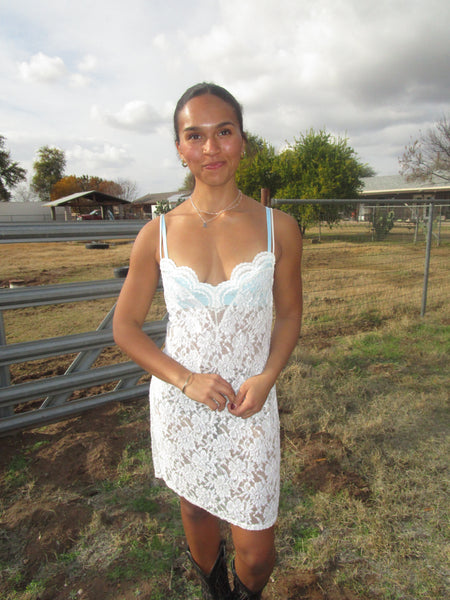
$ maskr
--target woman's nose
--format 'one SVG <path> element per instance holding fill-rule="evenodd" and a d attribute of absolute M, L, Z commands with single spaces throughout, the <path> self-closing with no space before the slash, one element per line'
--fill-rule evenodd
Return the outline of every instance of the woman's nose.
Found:
<path fill-rule="evenodd" d="M 210 137 L 205 140 L 205 142 L 203 148 L 203 152 L 206 154 L 211 154 L 217 152 L 218 148 L 218 146 L 217 142 L 214 137 Z"/>

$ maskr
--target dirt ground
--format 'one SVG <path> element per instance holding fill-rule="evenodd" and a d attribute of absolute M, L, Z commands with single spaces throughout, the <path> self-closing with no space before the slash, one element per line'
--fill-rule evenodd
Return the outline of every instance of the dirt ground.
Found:
<path fill-rule="evenodd" d="M 125 448 L 131 442 L 148 434 L 147 419 L 125 424 L 119 417 L 120 405 L 113 404 L 93 412 L 37 430 L 27 431 L 0 439 L 0 484 L 3 489 L 7 488 L 7 477 L 11 477 L 11 465 L 15 456 L 27 455 L 27 470 L 31 489 L 22 488 L 20 495 L 2 494 L 4 504 L 1 524 L 0 563 L 4 565 L 13 553 L 23 566 L 24 579 L 32 580 L 42 563 L 58 554 L 69 552 L 92 517 L 93 508 L 88 500 L 97 493 L 99 484 L 117 478 L 117 468 Z M 299 476 L 307 487 L 332 494 L 345 490 L 363 500 L 370 498 L 370 491 L 363 479 L 356 473 L 347 472 L 340 466 L 346 450 L 340 441 L 325 433 L 318 433 L 308 440 L 294 439 L 304 467 Z M 356 596 L 350 591 L 337 586 L 333 580 L 333 565 L 328 572 L 318 574 L 310 571 L 287 573 L 268 586 L 264 597 L 268 600 L 274 598 L 286 600 L 365 600 L 364 596 Z M 74 587 L 78 587 L 77 599 L 100 600 L 108 598 L 128 599 L 135 598 L 134 592 L 136 585 L 118 584 L 100 575 L 87 577 L 83 573 Z M 62 600 L 68 598 L 65 573 L 62 568 L 46 585 L 46 591 L 39 596 L 40 600 Z M 140 598 L 146 598 L 145 581 L 141 587 Z M 20 466 L 15 477 L 21 478 Z M 143 400 L 140 404 L 145 409 Z"/>
<path fill-rule="evenodd" d="M 121 418 L 121 404 L 112 404 L 62 422 L 0 438 L 0 568 L 11 563 L 11 556 L 20 569 L 24 583 L 36 579 L 43 564 L 71 551 L 93 519 L 94 510 L 92 500 L 97 495 L 102 484 L 117 480 L 119 467 L 125 448 L 148 435 L 148 419 L 146 415 L 146 399 L 135 403 L 142 415 L 141 419 L 128 422 Z M 300 436 L 285 438 L 282 430 L 282 444 L 295 444 L 298 458 L 304 466 L 295 484 L 334 495 L 343 491 L 364 501 L 370 499 L 370 490 L 364 480 L 356 473 L 346 471 L 343 466 L 346 450 L 341 441 L 322 431 L 306 440 Z M 118 583 L 93 570 L 71 575 L 69 588 L 66 567 L 62 564 L 46 582 L 44 591 L 32 596 L 33 600 L 66 600 L 74 597 L 80 600 L 131 600 L 136 598 L 136 582 L 123 581 Z M 263 595 L 265 600 L 369 600 L 366 596 L 358 595 L 334 583 L 335 565 L 330 565 L 327 571 L 318 573 L 307 570 L 283 573 L 277 568 Z M 52 375 L 64 373 L 65 366 L 52 359 L 36 365 L 36 377 L 42 377 L 50 368 Z M 24 277 L 26 285 L 49 284 L 57 280 L 54 270 L 41 272 L 39 278 Z M 174 576 L 195 577 L 186 572 L 187 567 L 181 547 L 174 569 Z M 127 524 L 103 511 L 99 517 L 119 532 Z M 153 598 L 150 584 L 144 580 L 139 580 L 140 600 Z M 26 464 L 18 462 L 12 469 L 16 457 L 26 457 Z M 21 382 L 20 374 L 15 374 L 14 383 Z M 0 591 L 5 580 L 0 573 Z M 0 280 L 0 288 L 9 283 Z M 33 373 L 27 372 L 27 379 L 33 378 Z"/>

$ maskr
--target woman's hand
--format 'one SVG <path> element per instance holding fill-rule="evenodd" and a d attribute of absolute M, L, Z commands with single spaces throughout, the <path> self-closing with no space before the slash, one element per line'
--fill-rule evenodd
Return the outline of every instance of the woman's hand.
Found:
<path fill-rule="evenodd" d="M 230 384 L 219 375 L 215 374 L 209 374 L 193 373 L 184 389 L 184 393 L 191 399 L 200 403 L 204 404 L 214 411 L 218 410 L 219 412 L 224 410 L 228 403 L 230 405 L 236 403 L 236 396 L 233 389 Z"/>
<path fill-rule="evenodd" d="M 236 396 L 236 400 L 233 405 L 229 403 L 228 410 L 235 416 L 243 418 L 248 418 L 259 412 L 262 408 L 274 383 L 268 379 L 265 375 L 261 374 L 249 378 L 242 384 Z"/>

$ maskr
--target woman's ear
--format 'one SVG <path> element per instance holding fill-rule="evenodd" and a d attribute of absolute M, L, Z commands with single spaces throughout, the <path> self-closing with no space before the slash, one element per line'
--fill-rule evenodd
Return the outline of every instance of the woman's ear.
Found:
<path fill-rule="evenodd" d="M 181 151 L 180 150 L 180 146 L 179 142 L 176 142 L 176 145 L 177 151 L 179 155 L 181 162 L 184 168 L 185 167 L 187 166 L 187 163 Z"/>
<path fill-rule="evenodd" d="M 244 158 L 247 147 L 247 141 L 246 137 L 243 137 L 242 141 L 241 154 L 241 158 Z"/>

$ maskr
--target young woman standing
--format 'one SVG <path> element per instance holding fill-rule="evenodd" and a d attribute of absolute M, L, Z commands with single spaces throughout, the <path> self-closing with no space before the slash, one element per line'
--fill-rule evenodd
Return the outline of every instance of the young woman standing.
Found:
<path fill-rule="evenodd" d="M 131 256 L 129 272 L 118 301 L 114 319 L 115 342 L 152 375 L 150 395 L 152 446 L 155 474 L 180 496 L 182 519 L 192 561 L 201 578 L 204 599 L 258 599 L 272 571 L 275 559 L 274 534 L 279 495 L 279 427 L 275 382 L 298 340 L 302 313 L 301 264 L 301 236 L 295 220 L 280 211 L 272 211 L 239 191 L 234 178 L 246 145 L 241 106 L 229 92 L 213 84 L 199 84 L 188 89 L 179 100 L 174 115 L 175 141 L 182 163 L 190 169 L 196 181 L 191 197 L 164 216 L 147 224 L 138 235 Z M 161 274 L 169 317 L 165 348 L 162 352 L 141 330 Z M 230 589 L 218 520 L 229 522 L 235 551 L 233 564 L 234 590 Z"/>

